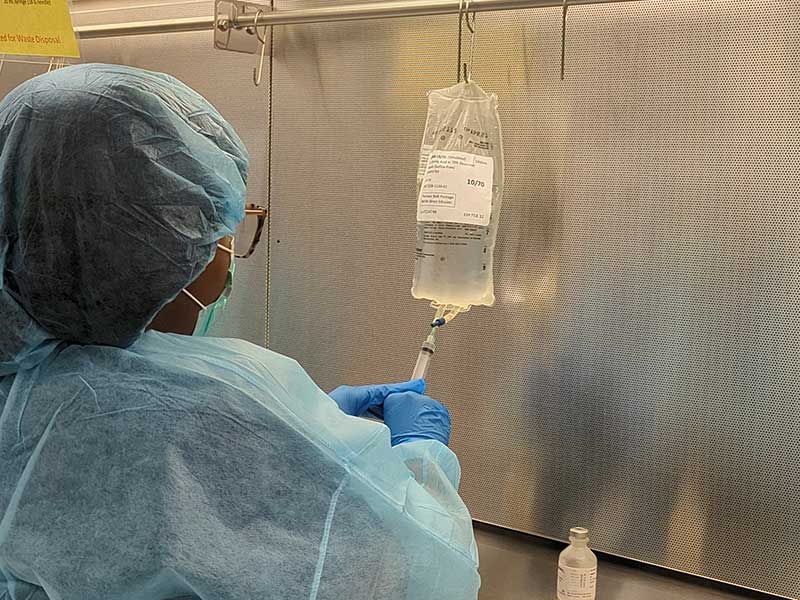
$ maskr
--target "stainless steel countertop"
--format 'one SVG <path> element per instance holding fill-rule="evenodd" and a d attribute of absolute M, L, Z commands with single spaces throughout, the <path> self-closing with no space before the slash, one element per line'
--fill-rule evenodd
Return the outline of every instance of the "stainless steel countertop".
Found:
<path fill-rule="evenodd" d="M 483 580 L 479 600 L 555 600 L 558 548 L 548 542 L 478 526 L 476 533 L 480 551 L 480 571 Z M 738 594 L 713 588 L 681 578 L 673 578 L 668 575 L 600 559 L 598 570 L 597 600 L 738 600 L 755 597 L 751 594 Z"/>

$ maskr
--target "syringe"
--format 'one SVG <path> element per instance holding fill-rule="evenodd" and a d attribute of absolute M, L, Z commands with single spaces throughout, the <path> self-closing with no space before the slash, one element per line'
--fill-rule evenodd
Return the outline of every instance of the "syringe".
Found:
<path fill-rule="evenodd" d="M 443 306 L 436 306 L 437 309 L 435 317 L 431 325 L 431 332 L 421 346 L 411 380 L 426 379 L 429 366 L 436 349 L 435 338 L 437 329 L 448 323 L 460 313 L 470 309 L 467 307 L 462 307 L 445 305 Z"/>
<path fill-rule="evenodd" d="M 435 343 L 435 338 L 436 328 L 432 328 L 431 332 L 427 338 L 422 344 L 411 379 L 412 381 L 426 378 L 429 365 L 436 348 Z"/>

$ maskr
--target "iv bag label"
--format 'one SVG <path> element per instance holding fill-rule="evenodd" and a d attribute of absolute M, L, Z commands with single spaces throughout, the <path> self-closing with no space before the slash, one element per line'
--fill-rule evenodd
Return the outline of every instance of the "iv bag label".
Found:
<path fill-rule="evenodd" d="M 558 600 L 595 600 L 597 568 L 576 568 L 558 565 L 558 575 L 557 594 Z"/>
<path fill-rule="evenodd" d="M 418 170 L 417 179 L 420 180 L 424 178 L 428 162 L 433 146 L 427 144 L 422 146 L 420 153 L 420 158 Z"/>
<path fill-rule="evenodd" d="M 485 226 L 489 226 L 492 204 L 492 192 L 494 169 L 494 159 L 490 157 L 455 151 L 432 151 L 428 158 L 418 200 L 417 220 L 424 222 L 446 222 Z"/>

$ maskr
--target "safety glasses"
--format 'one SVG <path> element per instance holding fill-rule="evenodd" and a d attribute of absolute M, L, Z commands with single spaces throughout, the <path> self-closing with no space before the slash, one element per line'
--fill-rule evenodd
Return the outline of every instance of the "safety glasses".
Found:
<path fill-rule="evenodd" d="M 263 207 L 253 204 L 247 204 L 245 211 L 245 219 L 242 226 L 243 231 L 238 234 L 239 240 L 248 239 L 252 239 L 244 254 L 235 254 L 235 258 L 245 259 L 251 257 L 260 242 L 266 220 L 269 212 Z"/>

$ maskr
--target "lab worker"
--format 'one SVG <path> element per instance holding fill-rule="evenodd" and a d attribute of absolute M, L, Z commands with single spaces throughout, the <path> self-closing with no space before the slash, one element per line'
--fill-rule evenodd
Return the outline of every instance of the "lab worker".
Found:
<path fill-rule="evenodd" d="M 236 261 L 250 252 L 254 240 L 235 239 L 236 228 L 245 216 L 246 150 L 234 131 L 206 100 L 170 76 L 120 66 L 84 65 L 57 70 L 24 83 L 0 101 L 0 600 L 475 599 L 478 591 L 477 554 L 469 513 L 458 495 L 459 464 L 447 446 L 451 422 L 444 406 L 424 395 L 424 382 L 368 387 L 344 387 L 325 395 L 295 361 L 244 341 L 204 337 L 231 292 Z M 373 406 L 382 406 L 386 425 L 357 417 Z"/>

